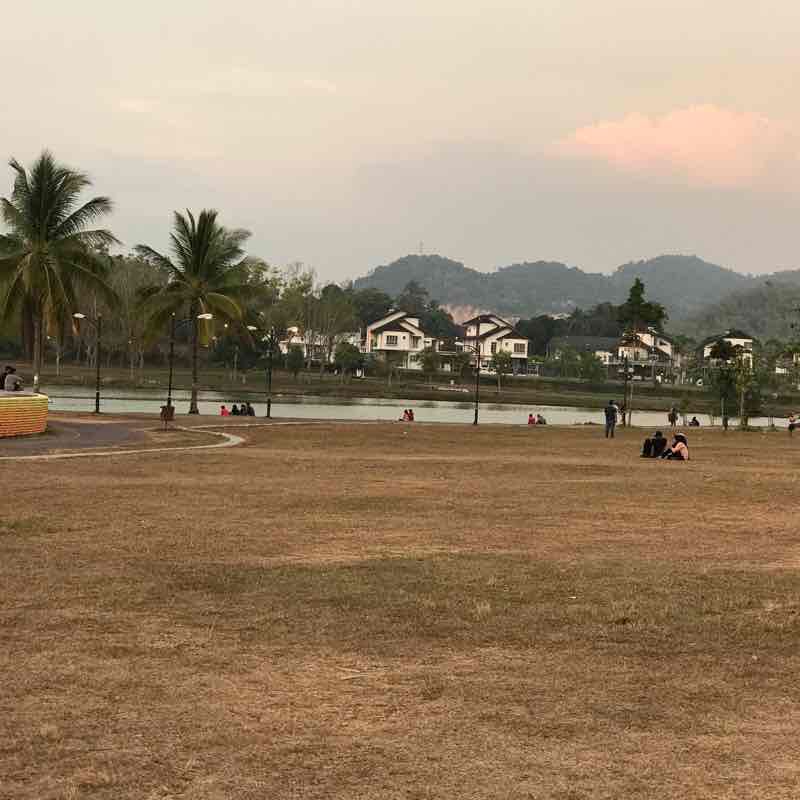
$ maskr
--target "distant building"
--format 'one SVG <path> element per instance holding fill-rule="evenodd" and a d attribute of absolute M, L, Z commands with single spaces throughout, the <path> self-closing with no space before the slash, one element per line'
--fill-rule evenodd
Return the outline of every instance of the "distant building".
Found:
<path fill-rule="evenodd" d="M 433 338 L 425 333 L 420 326 L 420 319 L 406 312 L 394 310 L 367 326 L 362 351 L 383 360 L 392 359 L 398 367 L 406 369 L 421 369 L 418 359 L 419 354 L 428 347 L 436 347 L 437 344 Z"/>
<path fill-rule="evenodd" d="M 297 326 L 291 326 L 286 331 L 286 336 L 278 342 L 278 348 L 283 355 L 287 354 L 291 348 L 295 347 L 300 348 L 305 359 L 311 361 L 318 361 L 325 357 L 325 344 L 323 338 L 318 335 L 306 337 Z"/>
<path fill-rule="evenodd" d="M 505 351 L 511 355 L 514 374 L 527 374 L 529 340 L 515 329 L 511 323 L 494 314 L 482 314 L 463 323 L 464 335 L 458 345 L 472 356 L 471 363 L 475 363 L 477 354 L 481 371 L 489 371 L 492 358 L 498 351 Z M 472 349 L 477 347 L 477 353 Z"/>
<path fill-rule="evenodd" d="M 740 330 L 729 330 L 724 333 L 709 337 L 701 342 L 698 349 L 703 361 L 712 365 L 717 361 L 711 357 L 711 353 L 715 346 L 721 342 L 726 342 L 734 349 L 736 356 L 741 358 L 745 361 L 752 367 L 753 361 L 753 349 L 755 338 Z"/>
<path fill-rule="evenodd" d="M 361 345 L 361 335 L 357 332 L 340 333 L 333 337 L 333 342 L 329 342 L 327 337 L 317 334 L 304 334 L 296 325 L 287 329 L 286 336 L 278 342 L 278 349 L 283 355 L 287 354 L 292 347 L 299 347 L 303 353 L 304 359 L 318 363 L 323 362 L 332 363 L 334 359 L 336 346 L 343 342 L 347 342 L 360 349 Z M 330 344 L 334 345 L 329 353 Z"/>
<path fill-rule="evenodd" d="M 666 364 L 672 362 L 675 356 L 674 345 L 671 338 L 653 328 L 648 328 L 647 330 L 634 333 L 626 333 L 621 337 L 617 351 L 617 355 L 620 360 L 628 360 L 628 362 Z"/>

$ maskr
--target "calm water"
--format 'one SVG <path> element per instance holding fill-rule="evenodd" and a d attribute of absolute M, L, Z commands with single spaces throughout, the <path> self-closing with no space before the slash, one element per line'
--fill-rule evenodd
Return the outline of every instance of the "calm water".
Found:
<path fill-rule="evenodd" d="M 376 398 L 273 397 L 272 417 L 326 420 L 386 421 L 399 419 L 405 407 L 413 407 L 418 422 L 469 423 L 473 420 L 474 406 L 465 394 L 463 400 L 421 401 L 407 401 Z M 558 406 L 501 405 L 488 400 L 480 405 L 480 421 L 489 424 L 526 424 L 529 412 L 541 413 L 552 425 L 603 424 L 602 409 Z M 102 394 L 101 410 L 108 413 L 141 412 L 157 415 L 165 401 L 163 390 L 109 390 Z M 50 397 L 50 408 L 54 411 L 94 411 L 94 391 L 80 387 L 54 387 L 52 393 L 45 391 Z M 217 415 L 221 404 L 239 404 L 243 399 L 250 399 L 259 418 L 265 415 L 265 401 L 247 394 L 241 396 L 225 393 L 201 392 L 199 404 L 201 414 Z M 645 427 L 667 427 L 666 410 L 662 412 L 633 411 L 633 425 Z M 185 414 L 188 409 L 189 392 L 177 391 L 172 393 L 177 415 Z M 709 425 L 708 415 L 697 414 L 703 426 Z M 767 425 L 767 419 L 753 419 L 753 425 Z M 776 424 L 786 423 L 776 418 Z"/>

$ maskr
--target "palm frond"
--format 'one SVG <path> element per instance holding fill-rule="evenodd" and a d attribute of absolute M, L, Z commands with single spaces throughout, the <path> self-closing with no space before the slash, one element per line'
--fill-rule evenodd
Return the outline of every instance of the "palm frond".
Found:
<path fill-rule="evenodd" d="M 237 302 L 227 295 L 214 292 L 206 293 L 204 300 L 208 311 L 214 312 L 226 319 L 234 320 L 238 320 L 242 319 L 242 312 L 241 308 Z"/>
<path fill-rule="evenodd" d="M 91 199 L 72 212 L 61 221 L 53 232 L 54 238 L 65 238 L 82 232 L 86 232 L 86 228 L 93 224 L 99 219 L 113 211 L 113 204 L 110 198 L 102 196 Z M 115 237 L 112 243 L 117 243 Z"/>

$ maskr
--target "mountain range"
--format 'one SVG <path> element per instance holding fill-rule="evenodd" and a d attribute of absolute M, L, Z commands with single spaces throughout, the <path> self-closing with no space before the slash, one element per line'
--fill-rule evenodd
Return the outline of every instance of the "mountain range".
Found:
<path fill-rule="evenodd" d="M 747 307 L 746 293 L 771 285 L 773 293 L 780 293 L 782 287 L 800 287 L 800 269 L 759 276 L 744 275 L 694 256 L 665 255 L 620 266 L 611 275 L 589 272 L 557 262 L 525 262 L 502 267 L 489 273 L 474 270 L 459 262 L 437 255 L 410 255 L 378 268 L 354 282 L 355 289 L 377 288 L 394 297 L 412 280 L 426 288 L 432 298 L 452 310 L 457 318 L 473 311 L 489 311 L 514 317 L 528 318 L 547 313 L 567 313 L 577 307 L 587 308 L 601 302 L 619 303 L 624 301 L 633 282 L 638 277 L 645 283 L 647 298 L 663 304 L 669 313 L 672 329 L 696 330 L 704 327 L 711 307 L 730 297 L 740 298 L 713 313 L 709 322 L 721 324 Z"/>

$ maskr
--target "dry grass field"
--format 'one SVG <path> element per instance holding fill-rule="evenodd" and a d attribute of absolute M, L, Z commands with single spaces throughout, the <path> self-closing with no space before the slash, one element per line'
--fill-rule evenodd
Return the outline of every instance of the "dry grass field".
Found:
<path fill-rule="evenodd" d="M 244 447 L 226 450 L 0 465 L 5 502 L 0 527 L 0 797 L 17 800 L 290 798 L 412 800 L 463 798 L 545 799 L 797 798 L 800 794 L 800 530 L 798 519 L 800 439 L 783 434 L 696 431 L 689 465 L 638 459 L 640 431 L 624 432 L 610 443 L 595 429 L 324 424 L 253 428 Z"/>

